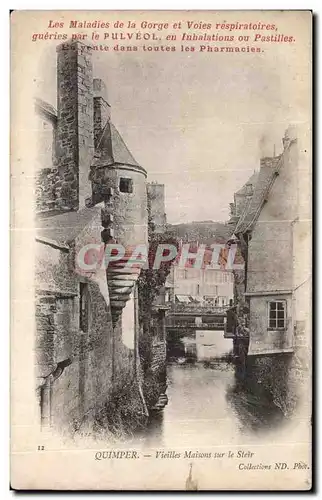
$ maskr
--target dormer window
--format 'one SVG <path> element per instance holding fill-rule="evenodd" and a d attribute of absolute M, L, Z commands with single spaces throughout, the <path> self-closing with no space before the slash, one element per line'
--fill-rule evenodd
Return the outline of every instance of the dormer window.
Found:
<path fill-rule="evenodd" d="M 119 188 L 120 192 L 125 193 L 132 193 L 133 191 L 133 181 L 131 178 L 127 178 L 121 177 L 120 180 L 119 184 Z"/>

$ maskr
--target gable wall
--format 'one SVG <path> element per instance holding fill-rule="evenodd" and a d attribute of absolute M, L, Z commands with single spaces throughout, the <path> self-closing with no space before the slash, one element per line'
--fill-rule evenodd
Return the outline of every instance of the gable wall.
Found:
<path fill-rule="evenodd" d="M 283 154 L 283 164 L 269 194 L 267 202 L 265 203 L 252 233 L 249 245 L 248 260 L 247 292 L 265 291 L 288 290 L 292 289 L 292 270 L 293 266 L 292 257 L 292 234 L 294 221 L 296 217 L 297 189 L 296 145 L 292 144 L 289 150 Z"/>

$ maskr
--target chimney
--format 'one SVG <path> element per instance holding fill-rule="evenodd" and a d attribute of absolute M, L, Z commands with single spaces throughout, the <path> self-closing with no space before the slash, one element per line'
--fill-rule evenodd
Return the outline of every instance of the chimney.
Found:
<path fill-rule="evenodd" d="M 106 124 L 110 119 L 110 106 L 108 103 L 107 92 L 105 84 L 101 79 L 94 79 L 93 85 L 94 91 L 94 140 L 95 148 L 97 148 L 102 132 Z"/>
<path fill-rule="evenodd" d="M 284 136 L 282 140 L 284 149 L 286 149 L 292 141 L 296 139 L 297 137 L 297 130 L 295 125 L 290 125 L 286 130 Z"/>
<path fill-rule="evenodd" d="M 93 131 L 94 127 L 93 106 L 93 83 L 91 47 L 76 41 L 61 44 L 57 48 L 57 103 L 58 113 L 56 142 L 57 146 L 57 156 L 59 173 L 62 180 L 61 195 L 61 201 L 65 208 L 72 210 L 77 210 L 85 206 L 85 200 L 91 196 L 91 183 L 89 179 L 90 167 L 94 153 L 94 136 Z"/>
<path fill-rule="evenodd" d="M 166 224 L 165 203 L 165 188 L 164 184 L 161 184 L 154 182 L 147 184 L 147 190 L 148 200 L 150 207 L 150 216 L 153 223 L 157 226 L 162 226 Z"/>

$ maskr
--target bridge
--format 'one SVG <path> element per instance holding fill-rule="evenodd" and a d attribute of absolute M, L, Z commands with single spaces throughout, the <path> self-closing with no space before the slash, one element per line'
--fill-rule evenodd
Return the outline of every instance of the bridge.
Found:
<path fill-rule="evenodd" d="M 174 337 L 194 334 L 198 330 L 224 331 L 225 329 L 227 307 L 219 307 L 206 304 L 179 304 L 175 303 L 169 308 L 165 321 L 167 336 Z"/>

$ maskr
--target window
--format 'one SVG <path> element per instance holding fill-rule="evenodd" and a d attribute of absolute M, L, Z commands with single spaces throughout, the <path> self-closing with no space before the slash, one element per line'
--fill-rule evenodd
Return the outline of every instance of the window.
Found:
<path fill-rule="evenodd" d="M 211 296 L 213 297 L 218 295 L 218 286 L 216 285 L 204 284 L 202 287 L 202 288 L 204 295 Z"/>
<path fill-rule="evenodd" d="M 273 330 L 282 329 L 286 328 L 286 301 L 273 301 L 268 303 L 268 328 Z"/>
<path fill-rule="evenodd" d="M 185 278 L 185 274 L 183 269 L 181 269 L 175 268 L 176 274 L 175 279 L 180 280 L 184 279 Z"/>
<path fill-rule="evenodd" d="M 224 271 L 222 274 L 222 282 L 225 283 L 231 283 L 232 281 L 232 274 L 230 272 Z"/>
<path fill-rule="evenodd" d="M 200 270 L 198 269 L 189 268 L 185 270 L 186 274 L 186 279 L 196 279 L 200 278 Z"/>
<path fill-rule="evenodd" d="M 80 328 L 82 332 L 86 333 L 88 332 L 89 324 L 89 299 L 88 284 L 86 283 L 80 283 L 80 297 L 79 318 Z"/>
<path fill-rule="evenodd" d="M 133 180 L 130 178 L 122 178 L 124 177 L 120 178 L 119 187 L 120 192 L 127 193 L 132 193 L 133 191 Z"/>
<path fill-rule="evenodd" d="M 218 299 L 213 296 L 209 296 L 205 295 L 204 296 L 203 298 L 206 303 L 209 304 L 217 305 Z"/>
<path fill-rule="evenodd" d="M 209 284 L 216 283 L 218 282 L 218 276 L 216 271 L 207 269 L 204 274 L 205 280 L 205 282 Z"/>

